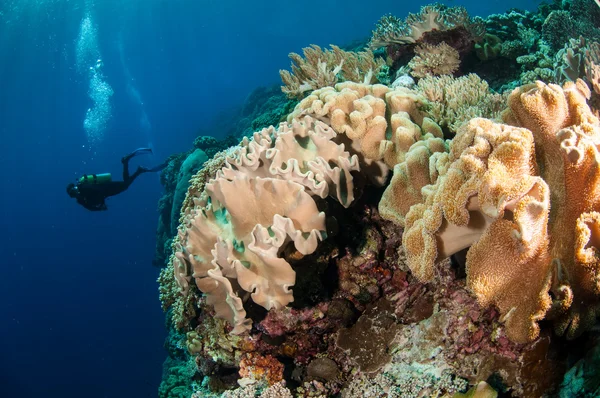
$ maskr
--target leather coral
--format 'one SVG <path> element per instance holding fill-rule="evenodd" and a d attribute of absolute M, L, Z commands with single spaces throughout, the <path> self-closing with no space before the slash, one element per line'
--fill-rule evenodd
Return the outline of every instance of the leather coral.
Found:
<path fill-rule="evenodd" d="M 574 338 L 592 324 L 600 309 L 600 265 L 598 248 L 600 243 L 599 168 L 600 123 L 585 103 L 590 91 L 582 81 L 567 83 L 562 87 L 539 82 L 515 89 L 508 98 L 509 109 L 502 115 L 506 124 L 496 123 L 487 119 L 476 118 L 460 128 L 451 143 L 449 153 L 430 153 L 430 163 L 421 163 L 431 184 L 421 186 L 422 202 L 413 204 L 404 215 L 403 243 L 411 269 L 420 280 L 427 281 L 434 277 L 436 261 L 468 248 L 466 259 L 467 284 L 482 305 L 494 304 L 501 310 L 508 337 L 517 342 L 528 342 L 539 335 L 538 321 L 545 318 L 554 319 L 557 332 Z"/>
<path fill-rule="evenodd" d="M 293 112 L 288 117 L 288 121 L 306 115 L 310 115 L 330 125 L 339 136 L 338 140 L 348 142 L 347 148 L 357 155 L 361 164 L 361 170 L 374 184 L 383 185 L 390 169 L 403 160 L 411 145 L 429 136 L 441 139 L 443 130 L 434 122 L 425 116 L 422 109 L 428 102 L 424 97 L 415 91 L 402 87 L 393 89 L 381 84 L 369 85 L 350 82 L 346 82 L 314 91 L 297 105 Z"/>
<path fill-rule="evenodd" d="M 424 281 L 433 279 L 436 260 L 449 256 L 465 248 L 469 248 L 467 255 L 467 284 L 482 305 L 495 304 L 504 316 L 508 336 L 515 341 L 526 341 L 537 336 L 539 330 L 536 321 L 542 318 L 550 306 L 549 288 L 550 278 L 548 259 L 539 255 L 546 252 L 546 226 L 549 210 L 549 194 L 547 184 L 534 174 L 533 160 L 534 148 L 532 134 L 528 130 L 500 124 L 481 118 L 476 118 L 460 128 L 450 145 L 450 153 L 436 164 L 438 175 L 433 184 L 424 187 L 425 201 L 412 206 L 406 215 L 403 241 L 409 266 L 417 278 Z"/>
<path fill-rule="evenodd" d="M 251 322 L 246 316 L 242 298 L 249 293 L 252 300 L 267 309 L 283 307 L 293 300 L 293 287 L 296 273 L 280 253 L 290 244 L 304 256 L 315 251 L 320 240 L 326 237 L 325 214 L 318 210 L 314 197 L 332 196 L 348 207 L 353 200 L 353 178 L 351 172 L 359 170 L 357 158 L 344 150 L 344 146 L 333 142 L 336 133 L 326 125 L 309 117 L 282 124 L 277 129 L 271 127 L 255 133 L 252 139 L 246 139 L 231 152 L 224 165 L 206 185 L 203 192 L 195 194 L 190 206 L 184 210 L 175 247 L 176 251 L 172 261 L 176 279 L 185 294 L 187 285 L 193 277 L 198 288 L 206 295 L 208 304 L 214 306 L 217 317 L 226 319 L 233 327 L 233 333 L 241 333 L 251 328 Z"/>
<path fill-rule="evenodd" d="M 510 96 L 508 102 L 510 110 L 504 114 L 504 119 L 511 124 L 523 126 L 532 131 L 536 145 L 536 156 L 540 175 L 547 183 L 550 189 L 552 210 L 548 226 L 549 242 L 549 254 L 553 267 L 553 284 L 552 289 L 556 299 L 549 317 L 554 319 L 556 332 L 574 338 L 590 327 L 600 312 L 600 183 L 600 122 L 592 113 L 586 102 L 590 95 L 589 87 L 580 79 L 575 82 L 567 82 L 563 87 L 539 82 L 516 89 Z"/>

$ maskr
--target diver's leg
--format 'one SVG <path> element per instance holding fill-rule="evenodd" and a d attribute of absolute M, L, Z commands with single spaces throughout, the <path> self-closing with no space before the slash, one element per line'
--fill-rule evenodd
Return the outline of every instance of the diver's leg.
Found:
<path fill-rule="evenodd" d="M 126 163 L 127 162 L 132 158 L 139 155 L 144 154 L 151 154 L 153 153 L 151 148 L 139 148 L 122 158 L 122 163 Z"/>
<path fill-rule="evenodd" d="M 151 154 L 153 149 L 149 148 L 139 148 L 127 155 L 122 158 L 121 161 L 123 165 L 123 181 L 128 185 L 133 181 L 129 182 L 127 181 L 131 178 L 129 173 L 128 166 L 130 159 L 141 154 L 149 153 Z"/>
<path fill-rule="evenodd" d="M 161 171 L 168 166 L 169 162 L 168 160 L 159 165 L 149 169 L 146 170 L 149 172 L 156 172 Z"/>
<path fill-rule="evenodd" d="M 128 180 L 130 179 L 129 168 L 129 161 L 132 157 L 130 155 L 126 155 L 128 156 L 122 158 L 121 161 L 123 165 L 122 177 L 124 182 L 128 185 Z"/>
<path fill-rule="evenodd" d="M 130 176 L 128 174 L 128 178 L 126 180 L 124 179 L 125 184 L 126 182 L 127 187 L 132 184 L 135 179 L 140 175 L 149 171 L 148 169 L 141 166 L 139 166 L 134 173 Z"/>
<path fill-rule="evenodd" d="M 147 168 L 142 166 L 138 166 L 137 170 L 126 180 L 124 179 L 128 186 L 141 174 L 149 172 L 157 172 L 163 170 L 169 163 L 170 162 L 166 161 L 165 162 L 159 165 L 152 168 Z"/>

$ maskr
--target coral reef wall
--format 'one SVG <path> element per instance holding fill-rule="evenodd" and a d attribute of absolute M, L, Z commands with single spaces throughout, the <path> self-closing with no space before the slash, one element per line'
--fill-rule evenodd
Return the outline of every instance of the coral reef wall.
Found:
<path fill-rule="evenodd" d="M 590 0 L 544 3 L 535 13 L 515 10 L 482 18 L 468 15 L 464 8 L 433 4 L 403 18 L 387 15 L 377 23 L 370 40 L 352 48 L 307 46 L 302 55 L 291 53 L 292 71 L 281 71 L 281 93 L 261 89 L 251 95 L 235 139 L 221 141 L 203 134 L 189 153 L 174 157 L 162 176 L 168 193 L 161 202 L 157 263 L 161 263 L 160 296 L 170 327 L 169 352 L 160 397 L 255 397 L 592 396 L 600 391 L 597 374 L 600 303 L 600 123 L 599 119 L 600 6 Z"/>

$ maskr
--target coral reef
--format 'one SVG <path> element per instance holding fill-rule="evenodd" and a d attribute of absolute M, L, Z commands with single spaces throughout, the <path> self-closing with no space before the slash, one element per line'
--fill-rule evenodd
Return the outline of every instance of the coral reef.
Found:
<path fill-rule="evenodd" d="M 600 141 L 597 22 L 600 8 L 589 11 L 590 0 L 553 1 L 532 12 L 514 10 L 482 19 L 469 17 L 463 8 L 431 4 L 403 20 L 385 15 L 374 30 L 367 52 L 359 42 L 351 50 L 304 48 L 304 57 L 292 53 L 292 72 L 282 71 L 282 93 L 263 88 L 251 93 L 234 130 L 241 141 L 217 140 L 204 133 L 195 141 L 196 150 L 173 158 L 162 177 L 170 195 L 161 201 L 162 262 L 169 259 L 159 278 L 161 299 L 171 330 L 160 397 L 269 397 L 590 396 L 598 395 L 598 318 L 600 314 L 600 230 L 599 155 Z M 206 150 L 211 154 L 198 171 L 190 155 Z M 166 226 L 178 220 L 177 236 Z"/>
<path fill-rule="evenodd" d="M 563 210 L 550 213 L 548 226 L 550 258 L 555 269 L 553 292 L 557 300 L 552 317 L 558 318 L 555 322 L 557 332 L 571 338 L 575 337 L 591 327 L 599 310 L 599 295 L 598 274 L 600 270 L 596 256 L 596 225 L 600 219 L 598 212 L 599 184 L 597 143 L 600 139 L 600 123 L 585 103 L 590 94 L 588 86 L 580 79 L 576 83 L 567 82 L 563 88 L 538 82 L 535 86 L 525 86 L 512 92 L 508 102 L 510 110 L 503 116 L 507 122 L 528 128 L 532 133 L 536 143 L 536 156 L 542 178 L 546 181 L 550 191 L 549 199 L 553 208 Z"/>
<path fill-rule="evenodd" d="M 460 58 L 466 57 L 474 48 L 475 43 L 482 41 L 485 35 L 485 25 L 483 20 L 477 17 L 471 18 L 464 7 L 450 7 L 440 4 L 422 6 L 420 12 L 416 14 L 409 14 L 404 21 L 392 15 L 384 15 L 376 25 L 369 43 L 369 48 L 374 49 L 384 47 L 392 72 L 398 71 L 403 61 L 411 58 L 415 51 L 415 46 L 428 45 L 436 46 L 443 43 L 447 46 L 455 50 Z"/>
<path fill-rule="evenodd" d="M 461 42 L 477 41 L 482 38 L 485 33 L 485 28 L 479 19 L 469 17 L 466 10 L 462 7 L 449 7 L 439 4 L 434 4 L 421 7 L 420 13 L 410 15 L 403 21 L 391 15 L 387 15 L 381 18 L 373 32 L 369 45 L 372 48 L 386 47 L 395 44 L 412 44 L 422 42 L 439 42 L 444 41 L 449 42 L 449 40 L 439 40 L 440 37 L 451 37 L 455 34 L 464 35 L 460 40 L 460 46 L 451 46 L 456 48 L 469 45 Z"/>

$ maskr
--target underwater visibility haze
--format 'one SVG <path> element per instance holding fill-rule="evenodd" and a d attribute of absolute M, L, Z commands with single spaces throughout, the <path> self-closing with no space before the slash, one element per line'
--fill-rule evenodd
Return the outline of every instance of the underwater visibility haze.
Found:
<path fill-rule="evenodd" d="M 0 245 L 0 396 L 9 398 L 218 397 L 589 397 L 600 396 L 600 156 L 600 5 L 596 0 L 394 2 L 387 0 L 331 2 L 146 0 L 5 0 L 0 3 L 0 207 L 2 226 Z"/>

